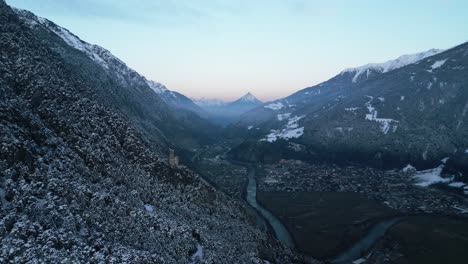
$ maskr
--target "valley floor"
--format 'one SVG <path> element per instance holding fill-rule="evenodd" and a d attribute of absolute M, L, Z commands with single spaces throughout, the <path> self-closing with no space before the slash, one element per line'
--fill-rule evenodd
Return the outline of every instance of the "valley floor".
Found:
<path fill-rule="evenodd" d="M 333 164 L 311 164 L 295 160 L 283 160 L 276 164 L 258 164 L 257 173 L 257 199 L 260 204 L 279 218 L 290 232 L 299 251 L 322 260 L 332 259 L 355 244 L 377 224 L 400 216 L 402 220 L 391 225 L 383 238 L 376 240 L 363 256 L 371 262 L 379 261 L 383 263 L 429 263 L 424 261 L 430 259 L 454 259 L 452 255 L 457 254 L 456 259 L 467 259 L 468 252 L 461 254 L 460 248 L 468 241 L 468 223 L 466 213 L 459 208 L 467 208 L 467 198 L 462 195 L 455 195 L 442 189 L 416 186 L 413 175 L 400 171 L 383 171 L 371 168 L 348 166 L 340 166 Z M 199 155 L 196 163 L 201 173 L 218 188 L 232 196 L 242 199 L 245 195 L 245 188 L 247 184 L 247 171 L 244 167 L 230 163 L 225 158 L 226 148 L 219 146 L 210 146 Z M 435 245 L 435 240 L 448 245 L 439 250 L 431 250 Z"/>

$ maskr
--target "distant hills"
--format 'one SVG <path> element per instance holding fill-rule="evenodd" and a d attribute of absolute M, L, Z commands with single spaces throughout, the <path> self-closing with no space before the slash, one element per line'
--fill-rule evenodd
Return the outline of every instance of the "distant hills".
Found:
<path fill-rule="evenodd" d="M 239 121 L 239 117 L 243 114 L 263 104 L 262 102 L 249 92 L 237 100 L 231 102 L 227 102 L 217 99 L 204 99 L 194 100 L 195 103 L 208 113 L 208 119 L 215 123 L 225 126 L 226 125 Z"/>

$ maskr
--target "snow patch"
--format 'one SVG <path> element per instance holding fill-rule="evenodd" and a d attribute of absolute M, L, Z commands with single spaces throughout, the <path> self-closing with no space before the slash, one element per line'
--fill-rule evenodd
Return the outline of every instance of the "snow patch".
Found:
<path fill-rule="evenodd" d="M 416 168 L 410 164 L 407 164 L 402 170 L 402 172 L 406 173 L 411 172 L 415 172 L 416 170 Z"/>
<path fill-rule="evenodd" d="M 151 214 L 155 213 L 154 212 L 154 209 L 152 205 L 146 204 L 145 203 L 144 207 L 147 212 Z"/>
<path fill-rule="evenodd" d="M 454 178 L 453 176 L 444 178 L 440 175 L 445 167 L 445 165 L 449 159 L 448 157 L 441 160 L 442 164 L 439 166 L 435 168 L 421 171 L 416 171 L 415 175 L 412 177 L 417 181 L 416 185 L 423 187 L 426 187 L 436 183 L 446 183 L 450 186 L 452 187 L 456 187 L 460 188 L 466 186 L 466 184 L 462 182 L 453 182 Z"/>
<path fill-rule="evenodd" d="M 426 149 L 422 154 L 422 156 L 423 160 L 427 160 L 427 158 L 428 150 Z"/>
<path fill-rule="evenodd" d="M 263 139 L 260 141 L 264 141 L 273 142 L 279 139 L 283 139 L 287 140 L 293 138 L 298 138 L 303 135 L 304 131 L 304 127 L 299 127 L 298 123 L 301 119 L 305 117 L 304 115 L 302 116 L 297 116 L 290 118 L 289 117 L 288 123 L 287 123 L 285 128 L 277 130 L 271 130 L 269 134 Z"/>
<path fill-rule="evenodd" d="M 359 109 L 361 108 L 359 107 L 352 107 L 350 108 L 345 108 L 346 112 L 347 111 L 353 112 L 358 110 Z"/>
<path fill-rule="evenodd" d="M 203 247 L 199 244 L 201 243 L 197 243 L 196 248 L 197 246 L 197 249 L 195 253 L 191 256 L 191 264 L 194 264 L 196 259 L 198 258 L 201 261 L 199 262 L 203 262 Z"/>
<path fill-rule="evenodd" d="M 366 259 L 362 258 L 360 258 L 358 259 L 353 261 L 352 264 L 362 264 L 366 262 Z"/>
<path fill-rule="evenodd" d="M 285 107 L 285 105 L 283 103 L 279 102 L 274 102 L 276 103 L 271 103 L 263 107 L 274 110 L 279 110 Z"/>
<path fill-rule="evenodd" d="M 448 59 L 443 59 L 445 60 L 440 60 L 435 62 L 431 67 L 432 70 L 439 68 L 444 65 L 447 60 Z"/>
<path fill-rule="evenodd" d="M 387 118 L 377 118 L 378 112 L 372 105 L 372 101 L 375 99 L 371 96 L 367 96 L 370 100 L 365 104 L 369 112 L 370 113 L 365 115 L 365 119 L 371 121 L 378 122 L 383 133 L 386 134 L 392 129 L 392 131 L 396 131 L 396 128 L 394 127 L 399 121 L 393 119 Z"/>
<path fill-rule="evenodd" d="M 290 117 L 291 113 L 286 113 L 282 114 L 278 114 L 277 117 L 278 121 L 281 121 L 286 119 Z"/>
<path fill-rule="evenodd" d="M 412 177 L 417 181 L 416 185 L 423 187 L 426 187 L 436 183 L 446 183 L 450 182 L 453 178 L 445 178 L 441 177 L 441 173 L 443 169 L 446 166 L 443 164 L 436 168 L 416 172 L 416 175 Z"/>
<path fill-rule="evenodd" d="M 451 182 L 453 183 L 449 183 L 449 186 L 457 188 L 461 188 L 467 185 L 463 182 Z"/>

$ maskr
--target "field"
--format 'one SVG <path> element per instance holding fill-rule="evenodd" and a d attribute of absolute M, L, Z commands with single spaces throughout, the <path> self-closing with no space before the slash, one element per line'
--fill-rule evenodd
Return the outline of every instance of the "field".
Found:
<path fill-rule="evenodd" d="M 327 259 L 337 254 L 345 249 L 362 236 L 369 227 L 376 223 L 380 219 L 392 216 L 395 212 L 375 201 L 369 200 L 366 196 L 356 193 L 322 192 L 263 192 L 259 191 L 257 195 L 258 201 L 266 208 L 272 212 L 281 219 L 291 233 L 296 243 L 297 248 L 307 254 L 320 259 Z"/>
<path fill-rule="evenodd" d="M 397 263 L 405 264 L 422 263 L 420 264 L 439 263 L 468 263 L 468 221 L 464 219 L 445 218 L 441 217 L 419 216 L 415 217 L 410 217 L 406 220 L 395 226 L 389 231 L 387 240 L 398 243 L 400 247 L 399 251 L 404 255 L 396 259 Z"/>

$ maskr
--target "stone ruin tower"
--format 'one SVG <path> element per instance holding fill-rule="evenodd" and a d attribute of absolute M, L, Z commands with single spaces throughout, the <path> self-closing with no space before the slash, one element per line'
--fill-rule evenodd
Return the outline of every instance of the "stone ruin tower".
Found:
<path fill-rule="evenodd" d="M 174 155 L 176 154 L 175 153 L 173 149 L 169 149 L 169 159 L 168 159 L 170 167 L 175 167 L 179 165 L 179 157 Z"/>

